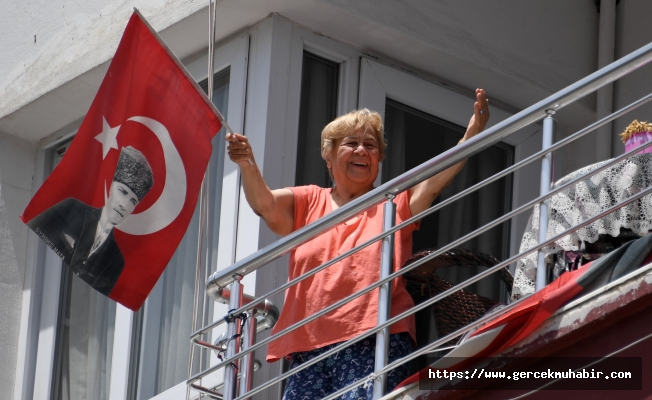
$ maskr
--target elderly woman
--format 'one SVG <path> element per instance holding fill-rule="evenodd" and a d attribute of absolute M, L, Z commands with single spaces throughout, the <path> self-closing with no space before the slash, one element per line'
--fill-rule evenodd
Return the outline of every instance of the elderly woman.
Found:
<path fill-rule="evenodd" d="M 250 143 L 244 135 L 227 135 L 229 157 L 240 167 L 246 199 L 256 214 L 262 218 L 273 232 L 284 236 L 316 220 L 372 190 L 379 171 L 379 162 L 383 160 L 385 147 L 381 116 L 364 108 L 341 116 L 326 126 L 322 133 L 322 154 L 335 186 L 331 188 L 308 186 L 270 190 L 256 165 Z M 378 281 L 381 243 L 366 248 L 288 289 L 283 310 L 273 334 Z M 270 343 L 267 359 L 272 362 L 286 356 L 290 358 L 290 368 L 294 368 L 339 344 L 362 334 L 377 324 L 377 291 L 372 291 Z M 375 338 L 371 336 L 289 378 L 283 399 L 322 398 L 373 372 Z M 290 253 L 289 279 L 293 279 L 379 234 L 382 227 L 382 205 L 378 205 L 302 245 Z M 397 209 L 396 224 L 427 209 L 464 166 L 463 161 L 400 194 L 394 199 Z M 391 325 L 389 362 L 408 354 L 415 339 L 414 316 Z M 483 130 L 489 118 L 487 97 L 482 89 L 477 89 L 473 115 L 461 142 L 474 136 Z M 395 237 L 394 268 L 399 269 L 410 256 L 412 247 L 411 232 L 418 228 L 416 223 L 397 232 Z M 413 303 L 401 278 L 393 282 L 391 316 L 396 315 L 412 307 Z M 391 390 L 407 376 L 407 365 L 389 373 L 387 390 Z M 372 388 L 359 387 L 342 397 L 347 399 L 372 398 Z"/>

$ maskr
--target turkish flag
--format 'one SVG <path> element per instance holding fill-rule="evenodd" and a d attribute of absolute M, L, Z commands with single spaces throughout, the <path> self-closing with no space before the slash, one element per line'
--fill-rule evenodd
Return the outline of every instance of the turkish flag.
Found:
<path fill-rule="evenodd" d="M 74 139 L 62 160 L 26 207 L 21 219 L 45 241 L 74 273 L 103 294 L 133 310 L 140 308 L 168 263 L 186 231 L 194 211 L 203 177 L 211 154 L 211 140 L 221 128 L 219 113 L 180 63 L 136 11 L 130 18 L 117 50 L 95 98 Z"/>

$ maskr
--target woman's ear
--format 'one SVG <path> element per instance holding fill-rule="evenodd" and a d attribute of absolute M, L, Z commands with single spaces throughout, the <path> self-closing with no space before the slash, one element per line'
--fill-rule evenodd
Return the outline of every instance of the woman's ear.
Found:
<path fill-rule="evenodd" d="M 332 167 L 331 162 L 331 155 L 329 154 L 324 157 L 325 163 L 326 161 L 327 168 L 329 171 Z"/>

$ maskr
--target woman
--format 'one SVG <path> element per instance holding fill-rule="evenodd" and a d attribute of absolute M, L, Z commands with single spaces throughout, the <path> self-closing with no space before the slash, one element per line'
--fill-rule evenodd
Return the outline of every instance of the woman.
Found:
<path fill-rule="evenodd" d="M 256 214 L 262 218 L 273 232 L 285 236 L 372 190 L 385 150 L 380 114 L 364 109 L 339 117 L 324 128 L 322 135 L 322 154 L 334 184 L 333 189 L 308 186 L 269 190 L 256 165 L 251 147 L 245 136 L 227 134 L 229 158 L 239 165 L 246 199 Z M 368 247 L 288 289 L 283 310 L 273 334 L 378 281 L 379 277 L 380 242 Z M 268 348 L 268 362 L 290 356 L 290 369 L 298 366 L 342 342 L 355 337 L 376 326 L 377 314 L 377 291 L 372 291 L 272 342 Z M 283 399 L 321 398 L 373 372 L 375 337 L 369 337 L 333 356 L 302 371 L 288 379 Z M 380 233 L 382 226 L 382 205 L 378 205 L 298 247 L 290 254 L 289 279 L 297 277 Z M 463 161 L 400 194 L 394 200 L 397 207 L 397 224 L 427 209 L 464 166 Z M 415 337 L 413 316 L 391 325 L 389 361 L 408 355 Z M 488 101 L 483 89 L 477 89 L 473 115 L 461 142 L 474 136 L 483 130 L 489 118 Z M 397 232 L 395 237 L 394 268 L 399 269 L 411 255 L 411 232 L 419 227 L 413 224 Z M 413 303 L 401 278 L 393 282 L 391 316 L 396 315 L 412 307 Z M 388 373 L 388 391 L 392 390 L 408 374 L 407 365 Z M 372 388 L 357 387 L 342 398 L 371 398 Z"/>

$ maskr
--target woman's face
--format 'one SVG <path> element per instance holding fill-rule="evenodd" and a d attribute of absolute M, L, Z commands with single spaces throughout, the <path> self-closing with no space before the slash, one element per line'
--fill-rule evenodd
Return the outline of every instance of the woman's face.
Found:
<path fill-rule="evenodd" d="M 327 164 L 331 171 L 336 184 L 345 182 L 358 184 L 365 187 L 372 186 L 378 174 L 379 156 L 378 143 L 371 128 L 365 127 L 361 127 L 350 135 L 336 140 L 332 151 L 327 160 Z"/>
<path fill-rule="evenodd" d="M 105 212 L 107 212 L 109 224 L 117 225 L 133 212 L 134 208 L 138 203 L 138 198 L 130 188 L 121 182 L 113 181 L 110 189 L 108 198 L 105 207 Z"/>

